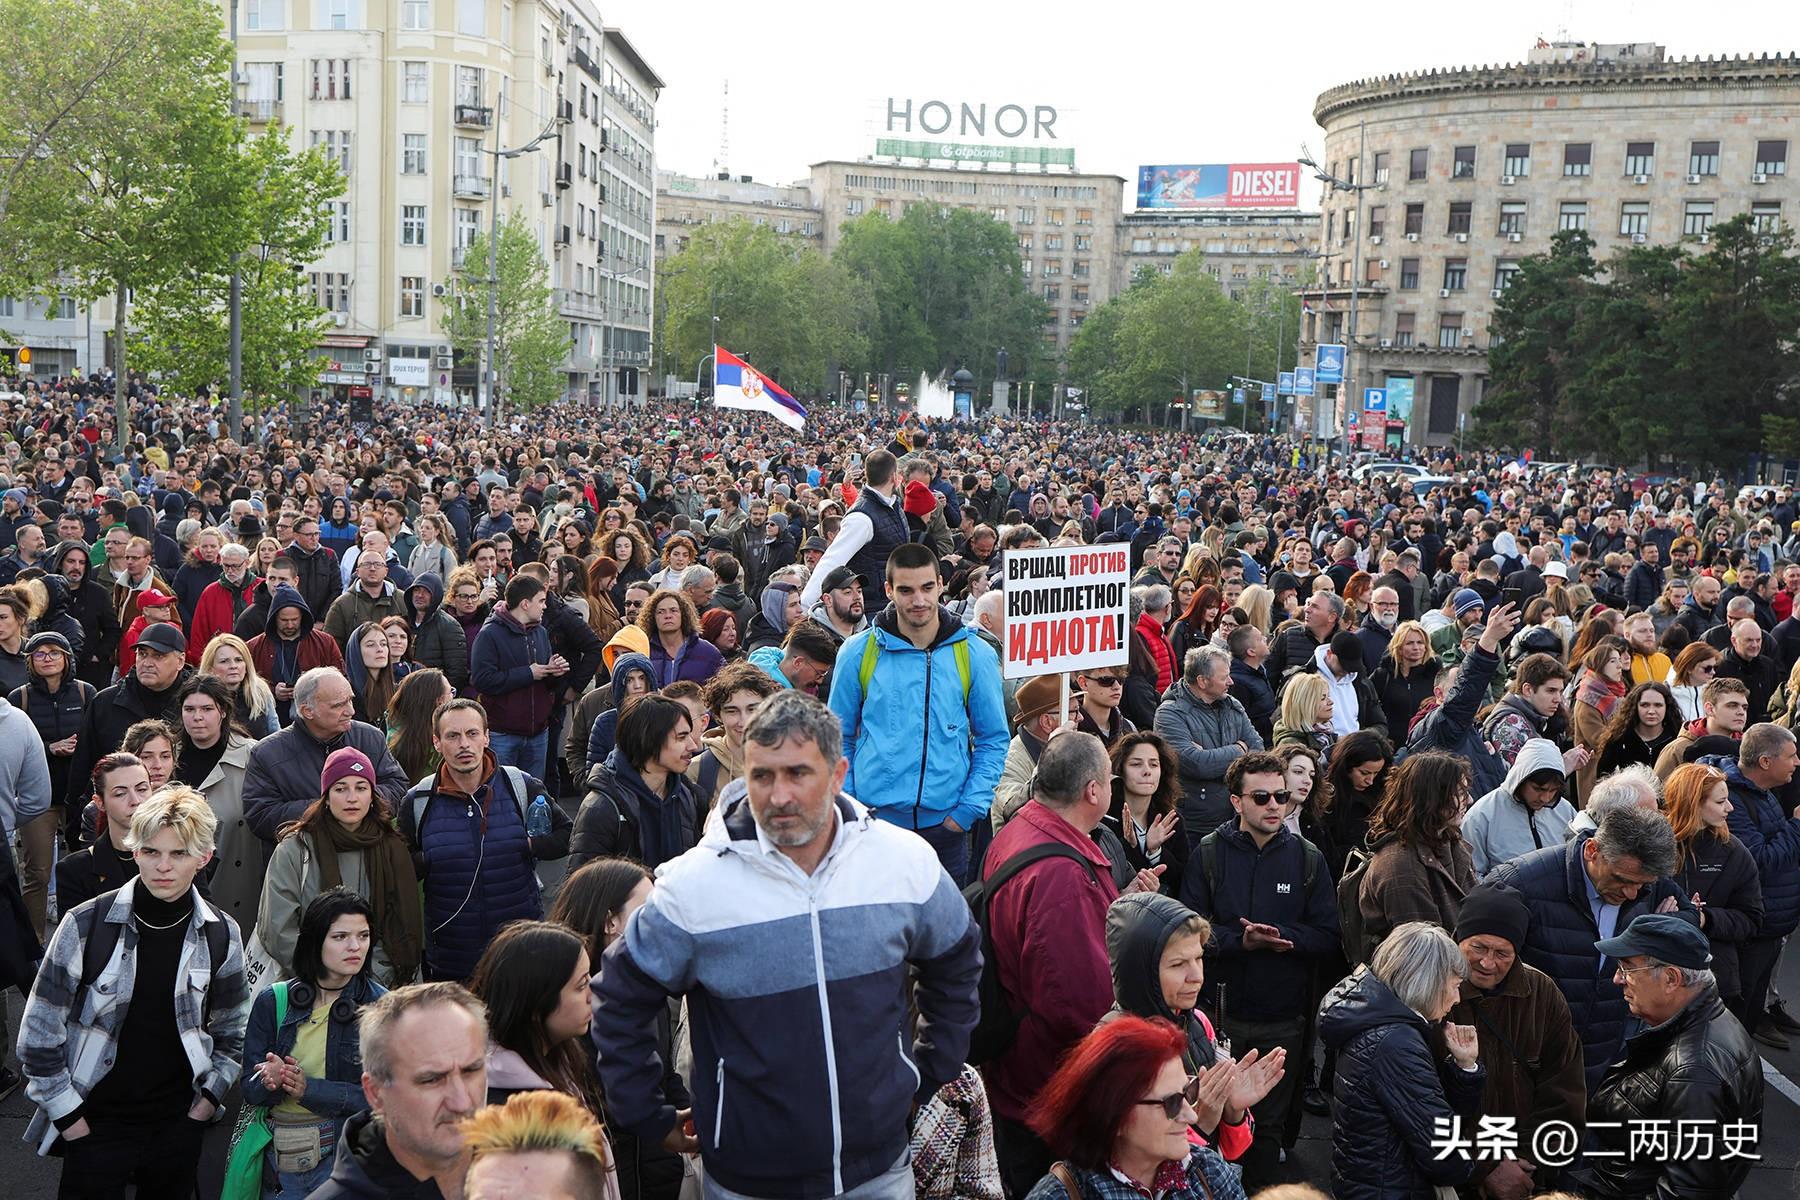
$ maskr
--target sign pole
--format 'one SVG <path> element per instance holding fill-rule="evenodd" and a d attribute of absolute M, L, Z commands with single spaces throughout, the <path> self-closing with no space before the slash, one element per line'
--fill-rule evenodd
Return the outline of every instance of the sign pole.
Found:
<path fill-rule="evenodd" d="M 1068 724 L 1067 703 L 1070 693 L 1070 672 L 1064 670 L 1061 674 L 1061 684 L 1059 694 L 1059 702 L 1062 718 L 1059 724 Z"/>

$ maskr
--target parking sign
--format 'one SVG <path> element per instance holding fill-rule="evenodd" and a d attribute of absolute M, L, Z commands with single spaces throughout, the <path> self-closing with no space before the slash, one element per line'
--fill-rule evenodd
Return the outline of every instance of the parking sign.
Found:
<path fill-rule="evenodd" d="M 1365 388 L 1363 410 L 1373 413 L 1385 413 L 1387 406 L 1386 390 L 1382 388 Z"/>

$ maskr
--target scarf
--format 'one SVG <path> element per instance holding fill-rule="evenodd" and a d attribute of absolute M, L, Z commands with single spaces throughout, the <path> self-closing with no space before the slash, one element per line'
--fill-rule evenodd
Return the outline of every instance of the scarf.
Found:
<path fill-rule="evenodd" d="M 342 852 L 361 852 L 369 878 L 369 900 L 375 914 L 374 934 L 394 968 L 396 984 L 408 982 L 416 976 L 422 956 L 422 919 L 417 880 L 411 856 L 404 841 L 372 809 L 355 830 L 348 829 L 326 812 L 311 833 L 315 856 L 320 865 L 320 886 L 324 891 L 342 884 L 337 855 Z"/>
<path fill-rule="evenodd" d="M 1596 709 L 1602 720 L 1610 720 L 1616 705 L 1629 691 L 1623 679 L 1616 683 L 1609 682 L 1595 672 L 1589 672 L 1579 691 L 1578 699 Z"/>

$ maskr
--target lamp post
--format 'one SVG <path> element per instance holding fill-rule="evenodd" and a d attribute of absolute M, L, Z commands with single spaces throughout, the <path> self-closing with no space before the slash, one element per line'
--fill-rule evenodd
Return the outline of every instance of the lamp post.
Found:
<path fill-rule="evenodd" d="M 1303 147 L 1299 163 L 1312 169 L 1317 180 L 1324 183 L 1333 191 L 1348 191 L 1354 195 L 1355 228 L 1351 265 L 1349 322 L 1345 346 L 1344 379 L 1338 386 L 1343 410 L 1338 421 L 1343 458 L 1349 458 L 1348 417 L 1354 391 L 1353 356 L 1356 346 L 1361 260 L 1360 256 L 1364 223 L 1362 209 L 1361 193 L 1375 188 L 1377 184 L 1341 179 L 1320 168 Z M 1366 175 L 1366 121 L 1359 120 L 1359 150 L 1357 161 L 1358 172 Z M 1329 288 L 1329 278 L 1323 286 Z"/>
<path fill-rule="evenodd" d="M 228 342 L 229 368 L 227 429 L 233 441 L 241 446 L 243 442 L 242 368 L 242 276 L 238 252 L 234 249 L 231 257 L 232 271 L 229 286 Z M 235 104 L 238 98 L 238 0 L 230 3 L 229 32 L 232 49 L 232 97 Z"/>

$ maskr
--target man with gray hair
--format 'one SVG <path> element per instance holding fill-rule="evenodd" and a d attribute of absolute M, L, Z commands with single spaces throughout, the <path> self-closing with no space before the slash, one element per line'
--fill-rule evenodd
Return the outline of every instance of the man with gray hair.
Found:
<path fill-rule="evenodd" d="M 1597 952 L 1616 964 L 1613 977 L 1633 1015 L 1647 1027 L 1627 1041 L 1622 1059 L 1609 1069 L 1588 1102 L 1588 1151 L 1571 1173 L 1582 1194 L 1602 1200 L 1637 1200 L 1641 1197 L 1733 1196 L 1748 1177 L 1752 1156 L 1723 1153 L 1673 1154 L 1636 1135 L 1647 1126 L 1713 1130 L 1736 1124 L 1755 1131 L 1762 1127 L 1764 1082 L 1759 1052 L 1718 996 L 1707 937 L 1685 921 L 1667 914 L 1643 914 L 1618 935 L 1595 943 Z"/>
<path fill-rule="evenodd" d="M 1771 655 L 1763 653 L 1765 637 L 1762 627 L 1752 618 L 1747 616 L 1734 622 L 1730 625 L 1730 641 L 1715 668 L 1715 679 L 1738 679 L 1744 683 L 1749 693 L 1749 710 L 1752 715 L 1765 715 L 1769 710 L 1769 703 L 1782 679 L 1779 661 Z"/>
<path fill-rule="evenodd" d="M 1764 1000 L 1775 971 L 1784 939 L 1800 925 L 1800 808 L 1789 812 L 1775 795 L 1792 781 L 1800 755 L 1794 733 L 1773 723 L 1758 723 L 1746 729 L 1736 759 L 1707 756 L 1698 760 L 1725 773 L 1731 805 L 1727 820 L 1732 839 L 1744 847 L 1756 862 L 1763 894 L 1764 916 L 1756 935 L 1739 946 L 1742 991 L 1732 1010 L 1746 1029 L 1758 1041 L 1773 1048 L 1788 1048 L 1784 1032 L 1795 1032 L 1784 1009 L 1764 1010 Z"/>
<path fill-rule="evenodd" d="M 1313 662 L 1316 650 L 1327 643 L 1339 628 L 1344 608 L 1343 600 L 1334 592 L 1315 592 L 1305 601 L 1300 623 L 1289 627 L 1274 639 L 1267 665 L 1269 676 L 1279 689 L 1288 674 L 1305 669 Z"/>
<path fill-rule="evenodd" d="M 1586 1082 L 1591 1092 L 1605 1068 L 1619 1056 L 1630 1021 L 1624 994 L 1594 943 L 1611 937 L 1641 913 L 1673 913 L 1698 928 L 1699 914 L 1681 887 L 1669 877 L 1678 859 L 1672 830 L 1661 812 L 1621 803 L 1602 812 L 1596 831 L 1520 856 L 1492 871 L 1483 882 L 1516 890 L 1530 911 L 1530 923 L 1519 956 L 1554 980 L 1567 1001 L 1583 1046 Z"/>
<path fill-rule="evenodd" d="M 594 979 L 593 1037 L 610 1119 L 647 1143 L 702 1156 L 708 1197 L 912 1194 L 908 1125 L 913 1108 L 959 1075 L 979 1013 L 980 929 L 927 841 L 882 819 L 841 790 L 847 769 L 838 720 L 823 703 L 784 689 L 765 700 L 744 731 L 745 776 L 728 787 L 700 845 L 660 867 L 656 889 L 608 950 L 606 966 Z M 680 1109 L 664 1094 L 665 1065 L 658 1056 L 657 1022 L 673 995 L 684 995 L 693 1021 L 693 1109 Z M 866 1031 L 906 1031 L 899 1048 Z"/>
<path fill-rule="evenodd" d="M 1234 816 L 1224 776 L 1232 761 L 1250 751 L 1266 748 L 1242 704 L 1230 694 L 1232 679 L 1230 654 L 1208 644 L 1189 651 L 1182 666 L 1182 678 L 1170 687 L 1156 710 L 1154 728 L 1177 754 L 1183 793 L 1179 806 L 1185 833 L 1194 842 Z"/>
<path fill-rule="evenodd" d="M 232 632 L 238 619 L 254 602 L 254 593 L 259 581 L 249 569 L 250 551 L 237 542 L 223 544 L 219 553 L 222 574 L 201 591 L 189 623 L 187 658 L 190 664 L 198 666 L 208 644 L 219 634 Z"/>
<path fill-rule="evenodd" d="M 1602 815 L 1611 808 L 1632 807 L 1653 811 L 1660 809 L 1663 782 L 1647 764 L 1637 763 L 1621 768 L 1600 780 L 1589 797 L 1585 808 L 1572 819 L 1565 836 L 1569 839 L 1594 832 Z"/>
<path fill-rule="evenodd" d="M 713 605 L 713 599 L 718 583 L 717 575 L 711 568 L 702 564 L 696 564 L 683 571 L 679 580 L 679 590 L 693 605 L 696 613 L 703 613 Z"/>

